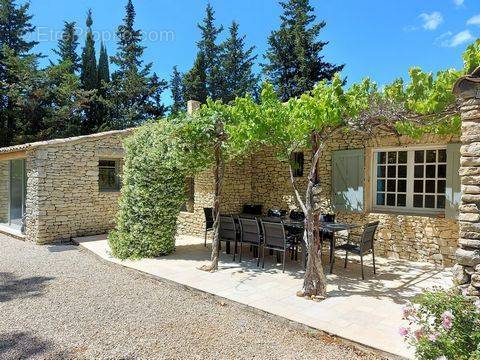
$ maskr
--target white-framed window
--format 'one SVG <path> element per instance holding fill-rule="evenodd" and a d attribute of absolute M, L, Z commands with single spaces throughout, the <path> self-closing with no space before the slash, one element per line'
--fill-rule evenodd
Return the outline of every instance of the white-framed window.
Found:
<path fill-rule="evenodd" d="M 372 199 L 374 210 L 388 210 L 408 212 L 439 213 L 445 211 L 445 198 L 447 170 L 447 155 L 446 146 L 440 147 L 418 147 L 395 149 L 375 149 L 373 155 L 373 179 L 372 186 L 373 194 Z"/>
<path fill-rule="evenodd" d="M 116 159 L 100 159 L 98 164 L 99 174 L 99 191 L 104 192 L 112 192 L 119 191 L 121 186 L 120 177 L 120 160 Z"/>

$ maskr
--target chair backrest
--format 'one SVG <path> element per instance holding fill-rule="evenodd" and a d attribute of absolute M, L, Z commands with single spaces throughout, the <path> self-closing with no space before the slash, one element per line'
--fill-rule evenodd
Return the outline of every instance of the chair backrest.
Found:
<path fill-rule="evenodd" d="M 285 234 L 284 226 L 282 222 L 262 221 L 261 222 L 263 230 L 264 242 L 265 246 L 270 247 L 278 248 L 280 249 L 284 249 L 286 245 Z"/>
<path fill-rule="evenodd" d="M 239 217 L 239 221 L 242 239 L 243 242 L 258 244 L 261 242 L 260 229 L 257 219 L 245 218 Z"/>
<path fill-rule="evenodd" d="M 213 212 L 213 208 L 203 208 L 205 217 L 206 227 L 207 229 L 211 229 L 212 228 L 214 223 Z"/>
<path fill-rule="evenodd" d="M 234 219 L 231 215 L 220 215 L 219 234 L 220 241 L 234 241 L 236 238 L 236 227 Z"/>
<path fill-rule="evenodd" d="M 363 233 L 361 237 L 361 240 L 360 245 L 362 253 L 364 253 L 373 249 L 375 236 L 376 231 L 379 224 L 379 221 L 375 221 L 377 222 L 372 222 L 365 225 Z"/>
<path fill-rule="evenodd" d="M 320 219 L 321 222 L 330 223 L 334 223 L 335 221 L 335 214 L 321 214 Z"/>
<path fill-rule="evenodd" d="M 305 213 L 304 215 L 303 211 L 295 210 L 291 210 L 290 215 L 290 219 L 298 221 L 302 221 L 305 220 Z"/>
<path fill-rule="evenodd" d="M 246 204 L 242 206 L 242 213 L 246 214 L 255 215 L 262 215 L 262 205 L 258 205 Z"/>
<path fill-rule="evenodd" d="M 286 216 L 287 212 L 286 210 L 274 209 L 269 209 L 267 212 L 267 216 L 270 217 L 282 217 Z"/>

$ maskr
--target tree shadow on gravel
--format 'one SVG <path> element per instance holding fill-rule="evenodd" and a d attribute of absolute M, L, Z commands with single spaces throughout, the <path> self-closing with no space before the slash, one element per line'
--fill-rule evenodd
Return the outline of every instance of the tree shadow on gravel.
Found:
<path fill-rule="evenodd" d="M 14 274 L 5 272 L 0 272 L 0 303 L 10 301 L 15 299 L 28 298 L 40 296 L 44 293 L 45 289 L 50 281 L 54 279 L 53 277 L 45 277 L 41 276 L 25 278 L 17 278 Z"/>
<path fill-rule="evenodd" d="M 48 354 L 52 355 L 53 343 L 39 338 L 28 332 L 10 332 L 12 333 L 0 334 L 0 358 L 5 359 L 29 359 L 33 357 L 42 357 Z M 55 353 L 55 358 L 63 358 L 62 354 Z"/>

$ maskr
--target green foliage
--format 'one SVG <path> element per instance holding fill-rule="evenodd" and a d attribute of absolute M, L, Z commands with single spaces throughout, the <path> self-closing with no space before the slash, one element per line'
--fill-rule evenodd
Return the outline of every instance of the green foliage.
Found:
<path fill-rule="evenodd" d="M 87 18 L 86 22 L 88 29 L 87 33 L 84 47 L 82 53 L 81 79 L 84 90 L 93 90 L 97 88 L 98 84 L 97 64 L 95 47 L 95 43 L 91 27 L 93 23 L 92 17 L 92 13 L 91 8 L 87 13 Z"/>
<path fill-rule="evenodd" d="M 125 141 L 126 152 L 122 191 L 116 229 L 109 236 L 109 242 L 114 256 L 122 259 L 131 258 L 154 257 L 168 254 L 174 251 L 177 220 L 181 206 L 185 202 L 184 189 L 184 173 L 178 167 L 178 162 L 175 139 L 171 136 L 172 132 L 172 124 L 164 121 L 160 123 L 149 123 L 135 130 L 134 134 Z"/>
<path fill-rule="evenodd" d="M 474 43 L 468 46 L 466 50 L 463 54 L 464 66 L 464 73 L 468 74 L 469 73 L 470 73 L 478 67 L 480 66 L 480 39 L 477 39 Z"/>
<path fill-rule="evenodd" d="M 108 84 L 110 81 L 110 73 L 108 56 L 106 47 L 104 43 L 102 41 L 101 45 L 98 66 L 98 76 L 97 76 L 99 84 L 98 83 L 99 88 L 101 88 L 103 83 Z"/>
<path fill-rule="evenodd" d="M 245 48 L 245 40 L 246 36 L 239 36 L 239 23 L 233 22 L 229 29 L 229 37 L 222 45 L 223 51 L 221 55 L 221 71 L 223 75 L 223 90 L 222 99 L 224 103 L 228 103 L 238 97 L 244 97 L 247 93 L 252 95 L 256 94 L 259 77 L 253 73 L 253 66 L 257 56 L 252 54 L 255 47 Z"/>
<path fill-rule="evenodd" d="M 313 8 L 308 0 L 289 0 L 280 2 L 283 9 L 280 28 L 272 33 L 268 39 L 269 47 L 265 56 L 267 63 L 263 65 L 263 70 L 268 79 L 279 93 L 282 100 L 286 101 L 290 98 L 298 96 L 313 89 L 316 83 L 322 80 L 331 80 L 335 74 L 343 69 L 344 65 L 335 65 L 324 61 L 323 50 L 327 42 L 318 40 L 319 34 L 326 24 L 324 21 L 317 23 Z"/>
<path fill-rule="evenodd" d="M 200 102 L 205 103 L 208 97 L 208 93 L 206 80 L 205 63 L 205 58 L 202 52 L 198 52 L 193 68 L 184 75 L 183 81 L 184 93 L 183 97 L 186 101 L 191 100 L 195 100 Z"/>
<path fill-rule="evenodd" d="M 202 53 L 204 57 L 204 69 L 206 76 L 206 87 L 208 92 L 208 96 L 214 100 L 221 99 L 223 92 L 223 78 L 224 74 L 221 73 L 220 57 L 223 48 L 217 44 L 217 37 L 223 30 L 223 26 L 217 27 L 215 24 L 215 13 L 212 6 L 208 3 L 206 9 L 206 13 L 202 23 L 197 25 L 201 32 L 201 39 L 197 44 L 200 53 Z"/>
<path fill-rule="evenodd" d="M 158 78 L 155 74 L 150 77 L 151 63 L 144 65 L 142 58 L 145 48 L 141 45 L 142 37 L 142 32 L 134 27 L 136 14 L 132 1 L 128 0 L 126 7 L 126 13 L 122 23 L 117 30 L 118 45 L 116 55 L 111 58 L 112 63 L 116 65 L 116 70 L 112 75 L 112 80 L 109 85 L 109 92 L 113 95 L 107 100 L 110 111 L 109 128 L 121 129 L 140 125 L 149 118 L 162 118 L 166 110 L 160 101 L 161 95 L 167 85 L 165 81 Z"/>
<path fill-rule="evenodd" d="M 171 107 L 171 114 L 176 115 L 180 112 L 185 110 L 186 105 L 186 101 L 184 98 L 184 87 L 182 81 L 182 74 L 178 71 L 177 66 L 173 66 L 173 71 L 170 82 L 170 88 L 171 90 L 173 103 Z"/>
<path fill-rule="evenodd" d="M 407 306 L 404 310 L 404 317 L 409 323 L 409 327 L 401 328 L 400 332 L 408 343 L 415 347 L 417 358 L 424 360 L 435 360 L 441 358 L 463 360 L 480 360 L 480 300 L 475 302 L 470 298 L 448 291 L 426 292 L 416 300 L 414 305 Z"/>
<path fill-rule="evenodd" d="M 78 36 L 75 32 L 76 22 L 69 22 L 65 21 L 63 30 L 62 35 L 58 42 L 58 49 L 54 49 L 54 53 L 60 57 L 60 62 L 64 62 L 68 61 L 71 65 L 69 71 L 73 73 L 81 68 L 80 63 L 80 58 L 77 53 L 78 41 Z"/>

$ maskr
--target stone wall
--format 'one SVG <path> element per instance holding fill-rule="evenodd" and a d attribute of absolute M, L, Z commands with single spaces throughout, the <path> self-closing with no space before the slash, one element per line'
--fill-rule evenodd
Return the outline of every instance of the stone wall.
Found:
<path fill-rule="evenodd" d="M 9 161 L 0 161 L 0 223 L 8 223 L 9 205 Z"/>
<path fill-rule="evenodd" d="M 85 137 L 72 141 L 68 139 L 37 147 L 27 151 L 27 200 L 26 204 L 27 218 L 27 227 L 26 238 L 41 244 L 50 243 L 54 241 L 68 239 L 72 237 L 104 233 L 114 226 L 114 222 L 120 192 L 100 192 L 98 183 L 99 173 L 98 169 L 99 159 L 123 159 L 124 153 L 122 141 L 129 134 L 124 132 L 110 134 Z"/>
<path fill-rule="evenodd" d="M 234 161 L 226 164 L 222 196 L 221 213 L 238 213 L 242 210 L 242 205 L 251 201 L 252 197 L 251 183 L 252 175 L 252 168 L 250 159 L 239 161 Z M 214 195 L 214 183 L 212 171 L 205 171 L 195 177 L 195 199 L 193 212 L 181 212 L 178 223 L 178 234 L 183 235 L 187 235 L 204 236 L 205 226 L 204 207 L 212 207 Z"/>
<path fill-rule="evenodd" d="M 380 134 L 375 137 L 349 134 L 336 136 L 326 147 L 321 157 L 319 167 L 321 210 L 326 213 L 332 212 L 330 201 L 331 197 L 331 152 L 337 150 L 365 148 L 365 211 L 361 213 L 337 213 L 337 218 L 341 221 L 363 224 L 370 221 L 378 220 L 382 223 L 377 236 L 376 251 L 379 256 L 418 261 L 426 261 L 447 266 L 453 265 L 458 241 L 458 221 L 439 217 L 389 213 L 373 213 L 370 207 L 370 166 L 372 149 L 378 147 L 388 147 L 414 145 L 445 144 L 458 141 L 458 139 L 428 136 L 415 140 L 410 138 Z M 270 149 L 263 149 L 245 162 L 245 166 L 236 165 L 234 171 L 226 171 L 227 177 L 222 212 L 239 212 L 243 203 L 263 204 L 265 213 L 268 208 L 292 209 L 298 208 L 293 193 L 287 166 L 276 159 Z M 211 207 L 213 196 L 213 179 L 209 173 L 195 178 L 195 213 L 182 213 L 179 223 L 179 233 L 184 234 L 203 235 L 204 223 L 203 207 Z M 305 189 L 311 156 L 310 152 L 305 152 L 305 169 L 303 177 L 297 179 L 302 196 Z"/>
<path fill-rule="evenodd" d="M 461 110 L 462 114 L 462 141 L 463 145 L 461 149 L 460 169 L 462 192 L 459 220 L 460 230 L 459 248 L 456 254 L 457 260 L 457 264 L 454 269 L 454 282 L 467 294 L 473 296 L 480 296 L 480 124 L 480 99 L 468 98 L 463 101 Z"/>

